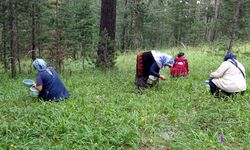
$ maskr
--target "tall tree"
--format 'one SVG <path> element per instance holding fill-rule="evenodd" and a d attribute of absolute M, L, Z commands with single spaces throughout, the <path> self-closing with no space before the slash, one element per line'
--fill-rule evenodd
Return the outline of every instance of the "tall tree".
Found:
<path fill-rule="evenodd" d="M 36 17 L 37 19 L 36 14 L 36 3 L 34 0 L 32 3 L 32 15 L 31 13 L 32 19 L 32 60 L 34 61 L 36 58 L 36 50 L 35 52 L 36 48 L 36 26 L 37 28 L 36 23 Z"/>
<path fill-rule="evenodd" d="M 17 25 L 16 14 L 17 16 L 16 11 L 16 1 L 14 0 L 9 0 L 9 14 L 10 30 L 10 46 L 11 62 L 11 72 L 12 78 L 16 77 L 16 60 L 17 44 Z"/>
<path fill-rule="evenodd" d="M 56 18 L 55 25 L 55 38 L 56 42 L 55 47 L 56 51 L 55 55 L 56 53 L 56 59 L 55 57 L 56 63 L 56 69 L 60 72 L 62 72 L 63 62 L 63 52 L 62 48 L 63 40 L 62 34 L 63 30 L 62 19 L 63 21 L 63 15 L 61 10 L 62 6 L 65 3 L 62 1 L 61 0 L 59 5 L 59 0 L 56 0 L 56 10 L 55 14 L 56 16 L 55 20 Z"/>
<path fill-rule="evenodd" d="M 97 57 L 96 66 L 101 68 L 104 69 L 113 67 L 115 62 L 114 63 L 115 55 L 115 40 L 116 12 L 116 0 L 102 0 L 101 7 L 100 29 L 100 33 L 99 34 L 100 38 L 99 45 L 97 52 Z"/>
<path fill-rule="evenodd" d="M 2 7 L 1 10 L 2 10 L 1 13 L 0 20 L 1 18 L 2 30 L 2 34 L 1 34 L 2 36 L 1 41 L 2 39 L 1 43 L 2 47 L 1 47 L 3 51 L 2 52 L 2 57 L 3 55 L 2 59 L 4 66 L 5 72 L 8 68 L 8 64 L 7 53 L 7 47 L 8 41 L 7 34 L 8 36 L 7 21 L 8 16 L 7 11 L 7 2 L 8 1 L 4 0 L 0 2 Z"/>
<path fill-rule="evenodd" d="M 84 70 L 85 60 L 88 58 L 90 58 L 92 49 L 93 47 L 93 41 L 94 37 L 93 35 L 94 31 L 93 29 L 94 21 L 95 17 L 94 19 L 92 8 L 92 3 L 94 2 L 85 0 L 86 1 L 81 1 L 75 5 L 78 5 L 76 6 L 75 7 L 77 12 L 76 13 L 75 12 L 76 16 L 74 19 L 75 24 L 73 24 L 72 28 L 74 28 L 76 32 L 75 33 L 74 42 L 76 42 L 76 46 L 80 47 L 80 55 L 82 59 L 82 67 Z"/>
<path fill-rule="evenodd" d="M 64 39 L 65 37 L 63 36 L 64 28 L 64 19 L 65 12 L 64 8 L 65 4 L 65 1 L 61 0 L 52 0 L 50 4 L 51 11 L 53 15 L 52 22 L 52 27 L 50 27 L 51 32 L 52 34 L 52 38 L 50 42 L 51 42 L 49 47 L 51 55 L 50 59 L 52 60 L 58 72 L 62 72 L 63 70 L 63 59 L 64 51 L 63 53 Z"/>
<path fill-rule="evenodd" d="M 216 33 L 216 27 L 218 18 L 220 11 L 220 7 L 221 3 L 220 0 L 212 0 L 212 4 L 213 2 L 215 6 L 215 11 L 214 15 L 211 20 L 211 26 L 209 30 L 208 37 L 208 41 L 210 42 L 214 42 Z"/>
<path fill-rule="evenodd" d="M 128 0 L 124 0 L 124 7 L 123 22 L 122 26 L 121 41 L 121 50 L 124 51 L 125 49 L 125 39 L 126 35 L 127 25 L 128 11 L 127 13 L 128 9 Z"/>
<path fill-rule="evenodd" d="M 234 19 L 230 33 L 230 40 L 228 48 L 228 52 L 231 52 L 232 50 L 234 39 L 236 38 L 236 34 L 238 31 L 238 27 L 240 16 L 240 12 L 241 0 L 235 0 L 235 10 Z"/>

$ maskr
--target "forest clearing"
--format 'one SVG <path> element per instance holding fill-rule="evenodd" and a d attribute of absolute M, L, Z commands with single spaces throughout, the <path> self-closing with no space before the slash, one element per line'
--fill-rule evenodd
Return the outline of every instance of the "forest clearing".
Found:
<path fill-rule="evenodd" d="M 249 90 L 250 82 L 248 78 L 250 74 L 250 0 L 0 0 L 0 149 L 75 149 L 80 150 L 105 149 L 136 149 L 140 150 L 193 149 L 250 149 L 250 97 Z M 181 72 L 177 66 L 181 66 L 185 73 Z"/>
<path fill-rule="evenodd" d="M 5 72 L 1 71 L 1 87 L 0 91 L 1 107 L 1 123 L 0 127 L 1 133 L 0 147 L 7 149 L 13 145 L 20 149 L 66 149 L 177 149 L 248 149 L 250 144 L 249 137 L 249 107 L 249 93 L 243 96 L 238 95 L 236 100 L 228 99 L 220 99 L 212 97 L 204 85 L 204 82 L 208 77 L 211 71 L 215 69 L 221 61 L 224 52 L 218 53 L 214 53 L 206 47 L 198 47 L 185 50 L 186 56 L 190 61 L 190 75 L 186 78 L 173 78 L 169 76 L 169 69 L 162 71 L 168 78 L 164 81 L 160 81 L 159 85 L 150 89 L 145 90 L 143 94 L 136 94 L 134 85 L 135 65 L 135 59 L 136 53 L 130 53 L 118 57 L 116 68 L 104 73 L 102 71 L 91 68 L 87 68 L 83 71 L 79 70 L 77 62 L 71 62 L 68 67 L 72 69 L 72 72 L 66 72 L 61 75 L 66 86 L 67 86 L 72 97 L 60 102 L 43 102 L 31 96 L 21 81 L 25 78 L 29 78 L 34 79 L 35 75 L 34 69 L 31 74 L 23 74 L 14 80 L 9 78 Z M 238 58 L 246 66 L 250 66 L 249 56 L 239 53 Z M 238 48 L 249 54 L 249 45 L 244 45 Z M 172 54 L 176 53 L 180 49 L 164 50 Z M 220 143 L 217 141 L 222 133 L 224 137 L 224 141 Z M 246 85 L 250 85 L 249 79 Z"/>

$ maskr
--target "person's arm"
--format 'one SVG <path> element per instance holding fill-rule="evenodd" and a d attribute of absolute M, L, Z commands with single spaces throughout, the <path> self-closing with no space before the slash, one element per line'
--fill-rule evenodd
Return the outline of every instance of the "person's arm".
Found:
<path fill-rule="evenodd" d="M 35 83 L 34 82 L 32 86 L 38 90 L 38 91 L 42 91 L 43 86 L 42 85 L 38 85 Z"/>
<path fill-rule="evenodd" d="M 40 75 L 38 75 L 35 83 L 34 82 L 32 86 L 38 90 L 38 91 L 42 91 L 43 87 L 43 83 Z"/>
<path fill-rule="evenodd" d="M 160 69 L 159 68 L 156 62 L 152 64 L 149 71 L 150 75 L 152 75 L 159 78 L 163 80 L 167 79 L 166 78 L 164 75 L 160 75 L 156 70 Z"/>
<path fill-rule="evenodd" d="M 222 77 L 229 67 L 230 66 L 226 63 L 228 62 L 223 62 L 220 66 L 216 71 L 211 73 L 210 76 L 212 78 L 218 78 Z"/>

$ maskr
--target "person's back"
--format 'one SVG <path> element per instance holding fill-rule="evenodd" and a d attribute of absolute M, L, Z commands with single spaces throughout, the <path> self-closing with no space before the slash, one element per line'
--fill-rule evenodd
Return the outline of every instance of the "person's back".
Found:
<path fill-rule="evenodd" d="M 184 56 L 184 53 L 179 53 L 178 56 L 177 58 L 176 56 L 173 67 L 171 67 L 170 72 L 171 76 L 178 76 L 176 77 L 183 76 L 187 76 L 189 71 L 188 65 L 188 61 L 187 60 Z"/>
<path fill-rule="evenodd" d="M 246 82 L 246 75 L 244 66 L 238 61 L 236 59 L 236 55 L 233 53 L 228 53 L 224 56 L 224 60 L 223 62 L 216 71 L 212 72 L 210 75 L 209 83 L 210 89 L 211 94 L 215 96 L 216 97 L 220 97 L 224 95 L 229 96 L 235 97 L 238 93 L 244 94 L 246 90 L 247 87 Z"/>
<path fill-rule="evenodd" d="M 239 61 L 235 60 L 235 62 L 237 62 L 238 69 L 230 60 L 227 60 L 222 63 L 219 69 L 215 72 L 211 73 L 211 77 L 217 77 L 212 80 L 216 85 L 224 91 L 229 93 L 245 91 L 246 89 L 246 81 L 244 75 L 245 77 L 245 69 L 244 67 Z M 221 71 L 221 70 L 225 70 L 226 71 Z M 240 70 L 241 68 L 242 72 Z"/>
<path fill-rule="evenodd" d="M 142 59 L 143 67 L 143 75 L 148 77 L 150 74 L 150 68 L 153 63 L 155 63 L 155 61 L 151 51 L 146 51 L 148 52 L 144 52 L 143 55 Z M 157 73 L 159 73 L 159 69 L 161 68 L 158 68 L 157 71 Z"/>
<path fill-rule="evenodd" d="M 50 67 L 46 69 L 48 69 L 50 70 L 52 74 L 48 73 L 48 71 L 44 70 L 39 72 L 37 78 L 37 85 L 42 85 L 43 87 L 39 94 L 39 97 L 43 98 L 45 100 L 58 100 L 63 99 L 69 97 L 68 91 L 66 89 L 63 83 L 58 75 L 55 70 L 51 67 Z"/>
<path fill-rule="evenodd" d="M 166 78 L 165 76 L 160 74 L 160 69 L 163 69 L 168 66 L 169 67 L 173 66 L 174 62 L 174 60 L 172 56 L 166 54 L 155 50 L 150 50 L 152 51 L 140 52 L 137 56 L 136 67 L 135 84 L 137 88 L 138 89 L 151 87 L 157 84 L 159 80 L 160 79 L 165 80 Z"/>

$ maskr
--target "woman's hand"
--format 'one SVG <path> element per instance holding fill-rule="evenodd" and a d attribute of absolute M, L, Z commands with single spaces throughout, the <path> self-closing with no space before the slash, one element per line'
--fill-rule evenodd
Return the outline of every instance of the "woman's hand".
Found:
<path fill-rule="evenodd" d="M 34 81 L 32 84 L 32 87 L 36 88 L 36 83 Z"/>
<path fill-rule="evenodd" d="M 166 80 L 166 77 L 164 75 L 160 75 L 160 79 L 162 80 Z"/>
<path fill-rule="evenodd" d="M 38 91 L 41 91 L 43 87 L 44 86 L 40 85 L 36 86 L 38 85 L 34 82 L 32 85 L 32 87 L 36 88 Z"/>

